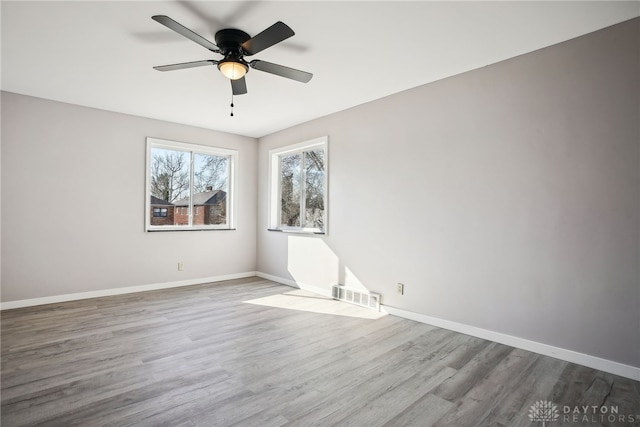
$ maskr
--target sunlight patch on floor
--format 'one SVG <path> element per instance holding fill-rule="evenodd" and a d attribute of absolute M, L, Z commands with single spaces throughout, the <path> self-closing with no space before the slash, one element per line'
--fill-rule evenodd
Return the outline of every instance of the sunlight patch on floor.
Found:
<path fill-rule="evenodd" d="M 355 305 L 336 300 L 304 290 L 295 290 L 290 292 L 244 301 L 246 303 L 265 306 L 317 313 L 361 318 L 366 319 L 378 319 L 387 315 L 383 312 L 379 312 Z"/>

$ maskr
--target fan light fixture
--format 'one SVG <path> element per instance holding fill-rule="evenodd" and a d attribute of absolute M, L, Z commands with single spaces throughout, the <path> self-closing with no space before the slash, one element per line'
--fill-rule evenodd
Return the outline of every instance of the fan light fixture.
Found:
<path fill-rule="evenodd" d="M 248 72 L 248 68 L 245 64 L 231 60 L 226 61 L 222 61 L 218 63 L 218 67 L 222 74 L 226 77 L 231 80 L 237 80 L 242 78 Z"/>

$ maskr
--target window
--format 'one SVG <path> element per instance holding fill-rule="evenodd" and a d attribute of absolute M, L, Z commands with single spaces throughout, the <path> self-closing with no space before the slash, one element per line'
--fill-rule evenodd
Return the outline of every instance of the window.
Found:
<path fill-rule="evenodd" d="M 147 138 L 147 144 L 145 212 L 147 231 L 233 229 L 234 207 L 234 181 L 237 162 L 237 151 L 183 143 L 152 138 Z"/>
<path fill-rule="evenodd" d="M 153 217 L 167 217 L 167 213 L 168 209 L 166 208 L 153 208 Z"/>
<path fill-rule="evenodd" d="M 314 140 L 270 151 L 270 231 L 289 231 L 325 234 L 327 229 L 327 137 L 323 137 Z"/>

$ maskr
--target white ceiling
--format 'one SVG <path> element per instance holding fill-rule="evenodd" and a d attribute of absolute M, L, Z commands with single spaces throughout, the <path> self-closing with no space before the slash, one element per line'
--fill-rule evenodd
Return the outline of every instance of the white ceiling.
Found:
<path fill-rule="evenodd" d="M 588 33 L 640 15 L 640 2 L 550 1 L 528 2 L 326 1 L 242 2 L 196 1 L 78 1 L 60 2 L 2 1 L 1 90 L 76 104 L 256 137 L 414 87 L 484 66 Z M 215 30 L 234 26 L 254 35 L 280 19 L 294 29 L 295 36 L 252 57 L 315 73 L 310 83 L 304 84 L 254 70 L 247 75 L 248 94 L 235 97 L 235 117 L 230 117 L 231 84 L 212 66 L 165 72 L 154 71 L 153 66 L 220 57 L 152 20 L 151 15 L 165 14 L 213 42 Z"/>

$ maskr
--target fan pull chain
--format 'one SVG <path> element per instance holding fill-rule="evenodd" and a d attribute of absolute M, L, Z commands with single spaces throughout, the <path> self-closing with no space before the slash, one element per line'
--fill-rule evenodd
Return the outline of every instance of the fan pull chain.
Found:
<path fill-rule="evenodd" d="M 233 111 L 234 105 L 233 99 L 233 95 L 232 93 L 230 108 L 231 106 L 231 111 L 230 116 L 233 117 L 234 115 Z"/>

